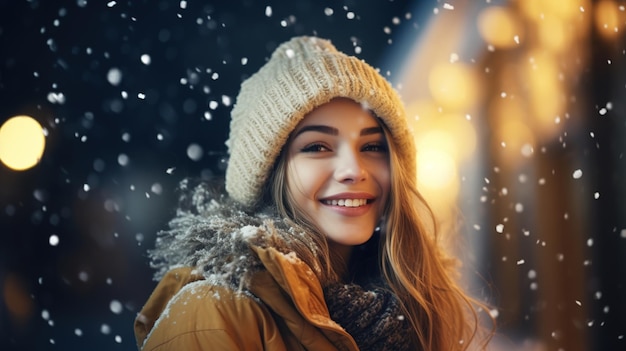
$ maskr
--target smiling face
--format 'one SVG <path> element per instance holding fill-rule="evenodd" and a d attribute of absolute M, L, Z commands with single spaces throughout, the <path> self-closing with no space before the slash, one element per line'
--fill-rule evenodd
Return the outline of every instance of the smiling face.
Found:
<path fill-rule="evenodd" d="M 293 132 L 288 144 L 287 165 L 287 187 L 297 208 L 304 212 L 328 239 L 330 247 L 338 250 L 344 255 L 351 247 L 365 243 L 372 235 L 384 211 L 390 188 L 390 170 L 387 144 L 382 127 L 374 116 L 354 101 L 342 98 L 334 100 L 317 108 L 305 116 Z"/>

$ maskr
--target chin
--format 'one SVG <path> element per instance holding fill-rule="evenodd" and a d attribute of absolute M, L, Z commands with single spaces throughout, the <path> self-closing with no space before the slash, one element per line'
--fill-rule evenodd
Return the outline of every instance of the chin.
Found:
<path fill-rule="evenodd" d="M 371 226 L 365 227 L 356 230 L 353 229 L 349 230 L 336 230 L 341 228 L 336 227 L 331 231 L 327 231 L 326 237 L 331 241 L 337 244 L 344 246 L 356 246 L 361 245 L 368 241 L 373 235 L 375 228 L 376 227 Z"/>

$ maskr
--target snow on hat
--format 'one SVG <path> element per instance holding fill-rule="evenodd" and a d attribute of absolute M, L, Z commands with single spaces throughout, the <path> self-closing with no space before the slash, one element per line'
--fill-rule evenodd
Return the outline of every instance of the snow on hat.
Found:
<path fill-rule="evenodd" d="M 226 190 L 233 199 L 246 206 L 253 207 L 261 200 L 263 188 L 282 148 L 297 125 L 309 112 L 337 97 L 349 98 L 361 104 L 375 113 L 389 129 L 396 145 L 399 159 L 407 168 L 413 180 L 415 172 L 415 148 L 403 105 L 397 93 L 385 79 L 372 67 L 360 59 L 340 52 L 326 39 L 302 36 L 293 38 L 282 44 L 275 50 L 270 59 L 260 70 L 243 82 L 231 114 L 230 134 L 226 144 L 230 156 L 226 172 Z"/>

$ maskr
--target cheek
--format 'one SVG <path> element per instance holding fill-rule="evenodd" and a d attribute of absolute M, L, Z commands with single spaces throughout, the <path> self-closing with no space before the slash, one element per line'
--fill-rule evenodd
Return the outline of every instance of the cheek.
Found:
<path fill-rule="evenodd" d="M 318 188 L 318 181 L 322 178 L 319 174 L 319 167 L 315 167 L 309 162 L 296 162 L 289 163 L 287 174 L 287 187 L 294 197 L 296 201 L 307 199 L 314 199 Z"/>
<path fill-rule="evenodd" d="M 381 205 L 385 205 L 388 200 L 391 189 L 391 174 L 390 167 L 388 162 L 384 162 L 377 167 L 375 172 L 375 176 L 379 185 L 381 189 L 382 195 L 384 200 Z"/>

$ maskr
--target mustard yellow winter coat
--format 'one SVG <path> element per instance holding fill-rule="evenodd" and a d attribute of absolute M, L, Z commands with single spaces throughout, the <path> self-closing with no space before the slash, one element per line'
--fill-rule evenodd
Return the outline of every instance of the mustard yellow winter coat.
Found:
<path fill-rule="evenodd" d="M 317 350 L 359 350 L 354 339 L 336 323 L 331 320 L 320 283 L 311 269 L 304 263 L 295 257 L 281 253 L 274 248 L 251 247 L 265 268 L 254 273 L 246 288 L 240 291 L 220 284 L 212 284 L 211 279 L 206 279 L 189 268 L 176 268 L 164 276 L 135 320 L 135 335 L 139 349 L 147 351 L 183 350 L 187 351 L 202 350 L 270 350 L 274 351 Z"/>

